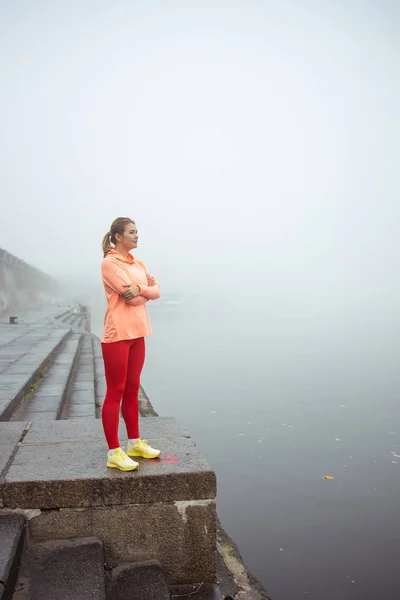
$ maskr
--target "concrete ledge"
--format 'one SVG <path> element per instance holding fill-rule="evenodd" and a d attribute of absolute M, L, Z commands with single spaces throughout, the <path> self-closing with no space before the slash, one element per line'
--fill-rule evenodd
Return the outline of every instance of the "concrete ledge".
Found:
<path fill-rule="evenodd" d="M 214 498 L 216 494 L 216 482 L 215 475 L 198 451 L 192 441 L 185 438 L 164 438 L 151 441 L 169 457 L 150 461 L 139 459 L 140 466 L 137 471 L 127 473 L 106 468 L 106 451 L 95 442 L 28 445 L 20 445 L 2 484 L 3 506 L 13 508 L 38 508 L 42 509 L 142 503 Z M 170 463 L 171 454 L 177 462 Z"/>
<path fill-rule="evenodd" d="M 14 508 L 31 510 L 28 527 L 32 542 L 55 539 L 72 539 L 80 537 L 97 537 L 103 542 L 107 567 L 113 568 L 122 563 L 150 560 L 159 560 L 166 572 L 168 583 L 188 583 L 194 581 L 216 582 L 216 476 L 189 436 L 173 418 L 142 418 L 142 435 L 163 451 L 161 457 L 155 460 L 139 459 L 140 465 L 137 471 L 127 473 L 106 468 L 107 449 L 100 422 L 94 418 L 75 421 L 53 421 L 45 428 L 40 424 L 33 423 L 26 432 L 25 423 L 0 423 L 0 439 L 7 428 L 12 450 L 3 471 L 0 487 L 5 512 Z"/>
<path fill-rule="evenodd" d="M 163 450 L 160 459 L 150 461 L 139 459 L 140 466 L 137 471 L 126 473 L 106 468 L 107 449 L 99 420 L 93 419 L 82 419 L 78 422 L 64 421 L 52 421 L 45 429 L 41 423 L 33 423 L 23 440 L 17 443 L 17 449 L 0 482 L 0 490 L 5 508 L 38 508 L 43 509 L 144 503 L 216 498 L 216 480 L 215 475 L 192 441 L 174 419 L 145 418 L 141 429 L 154 446 Z M 20 438 L 25 427 L 24 423 L 0 424 L 0 438 L 13 425 L 17 426 L 12 429 L 15 441 Z"/>

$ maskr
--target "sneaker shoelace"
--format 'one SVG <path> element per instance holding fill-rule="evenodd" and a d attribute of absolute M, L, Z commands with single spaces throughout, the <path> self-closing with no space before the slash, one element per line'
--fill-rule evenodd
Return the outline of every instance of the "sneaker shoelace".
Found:
<path fill-rule="evenodd" d="M 130 460 L 130 459 L 126 453 L 121 449 L 120 449 L 118 453 L 118 455 L 119 455 L 121 459 L 126 460 Z"/>

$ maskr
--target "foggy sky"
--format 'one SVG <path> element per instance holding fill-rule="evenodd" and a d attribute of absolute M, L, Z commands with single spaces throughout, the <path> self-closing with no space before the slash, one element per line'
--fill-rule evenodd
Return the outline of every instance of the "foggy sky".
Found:
<path fill-rule="evenodd" d="M 305 305 L 335 298 L 338 303 L 381 302 L 397 305 L 399 286 L 399 199 L 400 5 L 397 1 L 291 0 L 282 1 L 182 0 L 110 1 L 4 0 L 0 3 L 0 165 L 0 246 L 58 278 L 98 282 L 102 237 L 116 216 L 130 216 L 136 220 L 141 238 L 137 252 L 167 291 L 224 292 L 251 298 L 281 299 L 288 296 Z"/>

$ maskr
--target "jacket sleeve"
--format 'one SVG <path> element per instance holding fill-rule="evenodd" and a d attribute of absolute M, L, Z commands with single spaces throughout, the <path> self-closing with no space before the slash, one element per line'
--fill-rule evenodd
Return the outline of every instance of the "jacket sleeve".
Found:
<path fill-rule="evenodd" d="M 125 272 L 112 260 L 102 260 L 101 271 L 103 283 L 109 287 L 119 295 L 121 296 L 131 284 Z M 126 301 L 125 302 L 130 305 L 135 306 L 144 304 L 150 299 L 141 295 Z"/>
<path fill-rule="evenodd" d="M 142 262 L 142 266 L 145 272 L 147 280 L 147 286 L 141 285 L 138 286 L 140 290 L 140 294 L 141 296 L 150 300 L 154 300 L 160 298 L 160 285 L 154 278 Z"/>
<path fill-rule="evenodd" d="M 122 299 L 128 304 L 134 306 L 142 305 L 148 302 L 150 300 L 140 295 L 136 297 L 129 300 L 126 300 Z"/>

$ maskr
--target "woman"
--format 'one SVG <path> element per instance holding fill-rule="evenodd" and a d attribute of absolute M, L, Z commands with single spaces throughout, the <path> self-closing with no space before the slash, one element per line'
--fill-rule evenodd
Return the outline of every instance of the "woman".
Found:
<path fill-rule="evenodd" d="M 106 313 L 102 340 L 102 348 L 107 386 L 107 391 L 102 410 L 102 422 L 109 449 L 106 466 L 130 472 L 138 467 L 138 463 L 129 457 L 156 458 L 161 453 L 139 437 L 139 409 L 138 394 L 140 386 L 140 377 L 145 357 L 145 344 L 144 337 L 152 334 L 145 304 L 150 300 L 160 298 L 160 287 L 140 260 L 133 257 L 130 251 L 138 246 L 138 232 L 134 221 L 129 218 L 120 217 L 113 222 L 109 231 L 104 237 L 102 246 L 104 254 L 101 271 L 108 307 Z M 122 415 L 126 425 L 128 437 L 127 453 L 120 447 L 118 432 L 121 401 L 122 399 Z"/>

